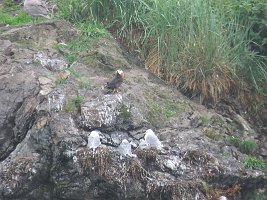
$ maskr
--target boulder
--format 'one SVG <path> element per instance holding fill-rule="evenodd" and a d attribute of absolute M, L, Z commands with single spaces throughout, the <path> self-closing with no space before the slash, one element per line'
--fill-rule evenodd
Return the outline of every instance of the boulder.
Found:
<path fill-rule="evenodd" d="M 51 21 L 34 26 L 0 27 L 0 63 L 0 199 L 19 200 L 39 199 L 48 200 L 123 199 L 216 199 L 221 196 L 238 199 L 242 198 L 242 191 L 267 187 L 267 176 L 259 169 L 245 168 L 243 160 L 246 156 L 226 141 L 226 134 L 221 134 L 222 140 L 215 140 L 207 136 L 203 130 L 204 122 L 200 123 L 202 114 L 209 116 L 208 120 L 217 115 L 214 110 L 209 110 L 190 101 L 173 88 L 149 73 L 145 69 L 128 62 L 118 44 L 111 38 L 99 38 L 90 50 L 80 53 L 77 61 L 71 64 L 63 57 L 68 52 L 53 48 L 57 44 L 69 44 L 78 34 L 71 24 L 64 21 Z M 118 94 L 106 94 L 103 87 L 117 68 L 123 68 L 126 76 Z M 138 148 L 140 143 L 148 129 L 152 129 L 160 140 L 162 148 Z M 93 130 L 100 131 L 101 145 L 94 149 L 87 148 L 88 136 Z M 127 148 L 131 145 L 132 156 L 121 154 L 118 148 L 122 141 L 128 141 Z M 217 125 L 204 130 L 220 130 L 223 124 Z M 61 71 L 68 75 L 62 78 Z M 83 58 L 93 58 L 91 62 Z M 192 122 L 196 118 L 197 126 Z M 226 119 L 219 123 L 227 123 Z M 192 113 L 199 113 L 195 117 Z"/>

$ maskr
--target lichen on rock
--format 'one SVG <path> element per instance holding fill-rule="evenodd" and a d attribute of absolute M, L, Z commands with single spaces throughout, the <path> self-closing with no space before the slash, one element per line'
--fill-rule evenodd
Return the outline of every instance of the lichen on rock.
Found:
<path fill-rule="evenodd" d="M 216 199 L 222 196 L 229 198 L 241 198 L 245 190 L 252 190 L 266 186 L 267 178 L 262 170 L 245 168 L 242 162 L 246 155 L 227 142 L 227 135 L 219 131 L 227 129 L 227 119 L 211 124 L 212 117 L 202 117 L 206 115 L 223 117 L 188 100 L 172 87 L 165 84 L 144 69 L 128 62 L 119 46 L 114 39 L 99 38 L 89 51 L 76 54 L 84 58 L 91 56 L 97 62 L 85 62 L 82 58 L 71 64 L 64 59 L 65 51 L 53 48 L 55 44 L 67 42 L 77 38 L 78 32 L 68 23 L 61 20 L 38 24 L 38 28 L 22 27 L 0 27 L 0 45 L 5 50 L 0 50 L 0 164 L 0 199 L 20 200 L 37 199 L 49 200 L 54 199 L 76 200 L 96 199 Z M 112 72 L 123 66 L 126 77 L 118 93 L 105 94 L 103 87 L 112 76 Z M 95 129 L 100 131 L 98 141 L 91 145 L 88 141 L 88 137 Z M 67 71 L 67 77 L 57 85 L 55 81 L 62 70 Z M 218 140 L 206 131 L 215 130 L 220 136 Z M 149 128 L 157 133 L 149 138 L 145 133 Z"/>

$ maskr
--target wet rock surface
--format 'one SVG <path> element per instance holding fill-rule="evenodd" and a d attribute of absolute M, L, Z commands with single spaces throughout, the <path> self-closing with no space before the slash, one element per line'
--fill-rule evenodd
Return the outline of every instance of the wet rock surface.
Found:
<path fill-rule="evenodd" d="M 244 199 L 241 191 L 266 188 L 267 178 L 261 170 L 244 168 L 243 158 L 247 156 L 223 139 L 215 140 L 207 136 L 210 130 L 219 131 L 229 120 L 188 100 L 177 91 L 138 66 L 128 62 L 114 39 L 100 38 L 89 52 L 80 54 L 84 58 L 94 56 L 100 62 L 83 62 L 83 59 L 71 64 L 64 59 L 64 52 L 52 47 L 60 43 L 67 43 L 79 33 L 66 21 L 56 21 L 38 24 L 34 27 L 25 26 L 19 27 L 0 27 L 0 160 L 0 199 L 24 200 L 33 199 L 48 200 L 120 199 L 216 199 L 223 196 L 233 199 Z M 118 93 L 105 94 L 104 86 L 118 67 L 125 71 L 126 77 Z M 138 147 L 147 129 L 154 129 L 164 148 L 142 148 Z M 100 131 L 101 145 L 94 150 L 87 147 L 88 137 L 92 130 Z M 130 156 L 118 147 L 123 140 L 128 140 L 132 147 Z M 212 127 L 205 127 L 204 115 L 210 119 L 222 119 Z M 74 68 L 79 75 L 67 72 L 69 68 Z M 91 87 L 81 87 L 81 83 L 86 83 Z M 248 124 L 238 118 L 241 125 Z M 228 137 L 222 132 L 221 138 Z"/>

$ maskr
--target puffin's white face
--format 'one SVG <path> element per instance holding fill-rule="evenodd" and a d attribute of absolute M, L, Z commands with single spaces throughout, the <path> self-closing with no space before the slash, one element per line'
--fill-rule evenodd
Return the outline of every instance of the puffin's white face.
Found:
<path fill-rule="evenodd" d="M 121 70 L 117 70 L 116 72 L 120 75 L 122 75 L 124 72 Z"/>
<path fill-rule="evenodd" d="M 123 71 L 122 70 L 118 70 L 115 72 L 119 74 L 121 78 L 124 78 L 125 75 Z"/>

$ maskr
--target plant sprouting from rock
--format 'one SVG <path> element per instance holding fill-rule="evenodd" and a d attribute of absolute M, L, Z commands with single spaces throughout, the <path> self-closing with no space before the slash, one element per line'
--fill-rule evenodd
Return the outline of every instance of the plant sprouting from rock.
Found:
<path fill-rule="evenodd" d="M 66 106 L 66 111 L 71 111 L 75 109 L 76 107 L 80 113 L 81 106 L 83 102 L 83 97 L 82 97 L 78 95 L 76 97 L 72 98 L 68 104 Z"/>

